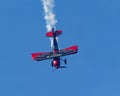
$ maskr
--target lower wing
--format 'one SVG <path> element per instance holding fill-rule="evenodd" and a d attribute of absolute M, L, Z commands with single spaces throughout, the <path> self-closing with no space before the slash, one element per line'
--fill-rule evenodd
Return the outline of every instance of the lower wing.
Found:
<path fill-rule="evenodd" d="M 56 52 L 42 52 L 36 53 L 32 53 L 32 59 L 38 61 L 49 59 L 60 57 L 68 55 L 74 54 L 78 52 L 78 46 L 76 45 L 68 48 L 62 49 L 64 50 L 59 50 Z"/>
<path fill-rule="evenodd" d="M 32 53 L 32 59 L 38 61 L 49 59 L 52 59 L 50 58 L 51 52 L 40 52 L 38 53 Z"/>
<path fill-rule="evenodd" d="M 76 45 L 74 46 L 72 46 L 59 51 L 62 55 L 60 56 L 64 56 L 74 54 L 78 52 L 78 46 Z"/>

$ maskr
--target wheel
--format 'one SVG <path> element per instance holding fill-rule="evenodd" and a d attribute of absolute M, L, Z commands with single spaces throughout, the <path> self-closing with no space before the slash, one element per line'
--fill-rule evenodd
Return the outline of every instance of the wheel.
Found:
<path fill-rule="evenodd" d="M 51 65 L 53 68 L 53 62 L 52 60 Z"/>
<path fill-rule="evenodd" d="M 64 61 L 65 63 L 66 65 L 67 63 L 66 57 Z"/>

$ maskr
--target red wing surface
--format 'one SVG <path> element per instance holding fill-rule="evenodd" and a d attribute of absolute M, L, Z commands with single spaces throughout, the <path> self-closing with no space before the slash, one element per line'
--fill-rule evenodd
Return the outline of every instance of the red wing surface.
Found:
<path fill-rule="evenodd" d="M 47 53 L 43 52 L 39 52 L 41 53 L 32 53 L 32 59 L 38 61 L 49 59 L 56 58 L 57 57 L 61 57 L 62 54 L 59 52 L 45 52 Z"/>
<path fill-rule="evenodd" d="M 56 58 L 56 57 L 60 57 L 73 54 L 77 53 L 78 49 L 78 46 L 71 46 L 73 47 L 66 48 L 62 50 L 58 50 L 57 52 L 48 52 L 44 53 L 46 52 L 32 53 L 32 59 L 38 61 L 49 59 Z"/>
<path fill-rule="evenodd" d="M 45 52 L 47 53 L 43 52 L 39 52 L 41 53 L 32 53 L 32 59 L 38 61 L 49 59 L 51 59 L 51 56 L 52 52 Z"/>
<path fill-rule="evenodd" d="M 60 50 L 61 56 L 64 56 L 74 54 L 78 52 L 78 46 L 74 45 L 76 46 L 71 46 L 73 47 L 66 48 L 62 50 Z"/>

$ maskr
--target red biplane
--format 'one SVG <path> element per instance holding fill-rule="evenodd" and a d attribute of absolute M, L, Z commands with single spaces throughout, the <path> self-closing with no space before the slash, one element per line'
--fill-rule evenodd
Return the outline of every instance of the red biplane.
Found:
<path fill-rule="evenodd" d="M 68 55 L 74 54 L 78 52 L 78 46 L 77 45 L 73 46 L 60 50 L 59 49 L 58 44 L 56 38 L 57 36 L 62 34 L 62 30 L 57 30 L 55 31 L 53 27 L 51 32 L 47 32 L 46 35 L 48 37 L 52 38 L 53 40 L 53 51 L 51 52 L 46 52 L 32 53 L 32 59 L 36 61 L 39 61 L 49 59 L 53 59 L 51 63 L 51 66 L 57 68 L 55 69 L 62 68 L 66 68 L 66 66 L 61 66 L 61 65 L 60 61 L 64 61 L 65 65 L 67 62 L 65 58 L 64 60 L 60 58 L 60 57 Z"/>

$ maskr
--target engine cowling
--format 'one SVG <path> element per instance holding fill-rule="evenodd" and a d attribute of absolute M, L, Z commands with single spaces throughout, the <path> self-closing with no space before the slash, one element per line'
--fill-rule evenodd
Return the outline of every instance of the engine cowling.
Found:
<path fill-rule="evenodd" d="M 59 64 L 58 60 L 54 60 L 53 63 L 54 67 L 55 66 Z"/>
<path fill-rule="evenodd" d="M 53 60 L 52 64 L 54 64 L 52 65 L 58 69 L 60 66 L 60 61 L 58 60 Z"/>

